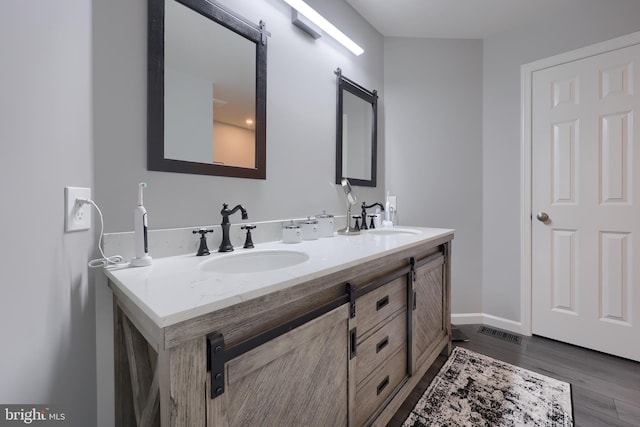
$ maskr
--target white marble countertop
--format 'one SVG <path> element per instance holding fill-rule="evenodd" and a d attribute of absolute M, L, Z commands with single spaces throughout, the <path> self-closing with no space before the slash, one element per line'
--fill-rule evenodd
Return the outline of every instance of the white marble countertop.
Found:
<path fill-rule="evenodd" d="M 399 231 L 405 229 L 415 230 L 417 234 L 408 233 L 381 235 L 364 231 L 358 235 L 336 235 L 332 238 L 322 238 L 294 244 L 286 244 L 280 241 L 257 244 L 254 249 L 237 248 L 231 253 L 212 252 L 210 256 L 198 257 L 193 254 L 154 259 L 152 265 L 147 267 L 113 267 L 104 270 L 111 282 L 143 311 L 157 326 L 161 328 L 283 289 L 341 270 L 378 257 L 384 253 L 399 251 L 414 245 L 434 240 L 453 234 L 454 230 L 448 229 L 408 227 L 394 227 Z M 275 270 L 252 273 L 220 273 L 201 270 L 202 264 L 212 260 L 250 252 L 255 253 L 275 250 L 299 251 L 309 255 L 309 259 L 296 265 Z"/>

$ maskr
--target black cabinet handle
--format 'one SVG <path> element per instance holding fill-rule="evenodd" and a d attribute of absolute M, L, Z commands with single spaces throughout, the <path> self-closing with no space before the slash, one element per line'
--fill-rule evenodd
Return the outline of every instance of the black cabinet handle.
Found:
<path fill-rule="evenodd" d="M 382 382 L 377 386 L 377 395 L 381 395 L 379 394 L 386 388 L 389 383 L 389 376 L 386 376 Z"/>
<path fill-rule="evenodd" d="M 384 307 L 389 304 L 389 296 L 387 295 L 376 302 L 376 310 L 378 311 Z"/>
<path fill-rule="evenodd" d="M 383 349 L 389 344 L 389 337 L 387 336 L 381 340 L 376 346 L 376 353 L 378 353 Z"/>
<path fill-rule="evenodd" d="M 417 306 L 416 299 L 417 301 L 417 293 L 414 289 L 413 294 L 413 310 L 416 310 Z"/>
<path fill-rule="evenodd" d="M 356 356 L 357 340 L 356 342 L 357 334 L 357 328 L 353 328 L 350 332 L 350 359 L 352 359 Z"/>

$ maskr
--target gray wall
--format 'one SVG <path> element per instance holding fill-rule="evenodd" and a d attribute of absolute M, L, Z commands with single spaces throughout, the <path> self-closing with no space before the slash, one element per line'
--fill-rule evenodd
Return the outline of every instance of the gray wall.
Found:
<path fill-rule="evenodd" d="M 385 152 L 387 189 L 398 197 L 398 211 L 400 224 L 453 228 L 457 229 L 453 244 L 452 283 L 452 313 L 482 313 L 482 58 L 483 49 L 481 40 L 458 40 L 385 38 Z"/>
<path fill-rule="evenodd" d="M 158 172 L 147 172 L 146 164 L 146 2 L 125 0 L 94 1 L 94 48 L 95 56 L 94 107 L 96 197 L 105 214 L 107 232 L 132 231 L 137 182 L 144 181 L 150 184 L 145 194 L 145 205 L 149 213 L 150 229 L 216 224 L 221 220 L 219 213 L 223 202 L 244 204 L 252 221 L 266 220 L 313 215 L 325 211 L 337 214 L 345 214 L 344 192 L 334 184 L 335 166 L 336 77 L 333 71 L 339 66 L 345 75 L 370 89 L 378 89 L 383 100 L 383 38 L 343 0 L 309 2 L 316 9 L 363 46 L 365 53 L 358 58 L 327 36 L 314 40 L 291 24 L 289 7 L 280 0 L 226 0 L 222 2 L 251 21 L 264 20 L 272 36 L 268 41 L 267 140 L 267 181 Z M 367 201 L 381 200 L 385 179 L 381 179 L 378 189 L 355 188 L 357 198 Z M 380 137 L 380 146 L 384 150 L 384 139 Z M 383 161 L 379 176 L 384 177 Z"/>
<path fill-rule="evenodd" d="M 485 313 L 515 321 L 520 321 L 520 290 L 521 200 L 520 181 L 521 177 L 520 116 L 520 66 L 524 64 L 640 30 L 640 3 L 636 0 L 585 0 L 583 7 L 507 32 L 484 39 L 483 80 L 483 173 L 482 177 L 483 211 L 483 304 Z"/>
<path fill-rule="evenodd" d="M 93 232 L 87 231 L 64 234 L 64 186 L 93 186 L 91 70 L 91 2 L 80 0 L 52 0 L 33 2 L 6 0 L 0 3 L 0 57 L 2 61 L 0 85 L 0 188 L 2 233 L 0 251 L 2 274 L 0 304 L 0 329 L 2 333 L 2 349 L 0 353 L 0 404 L 61 404 L 75 426 L 94 426 L 96 409 L 95 320 L 94 292 L 87 262 L 94 246 Z"/>

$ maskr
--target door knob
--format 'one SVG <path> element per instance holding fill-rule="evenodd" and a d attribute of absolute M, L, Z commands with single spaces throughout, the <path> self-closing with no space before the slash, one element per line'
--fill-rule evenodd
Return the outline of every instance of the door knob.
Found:
<path fill-rule="evenodd" d="M 549 219 L 549 215 L 545 212 L 539 212 L 536 216 L 537 219 L 542 222 L 547 222 Z"/>

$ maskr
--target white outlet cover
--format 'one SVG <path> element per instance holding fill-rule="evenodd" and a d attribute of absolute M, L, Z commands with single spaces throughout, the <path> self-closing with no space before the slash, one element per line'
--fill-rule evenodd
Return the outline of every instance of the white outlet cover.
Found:
<path fill-rule="evenodd" d="M 65 187 L 65 232 L 79 231 L 90 229 L 92 220 L 92 206 L 89 204 L 84 204 L 80 206 L 76 203 L 76 199 L 79 198 L 91 199 L 91 188 L 75 187 Z"/>
<path fill-rule="evenodd" d="M 389 202 L 390 206 L 393 206 L 393 208 L 396 212 L 397 210 L 397 197 L 395 196 L 389 196 Z"/>

